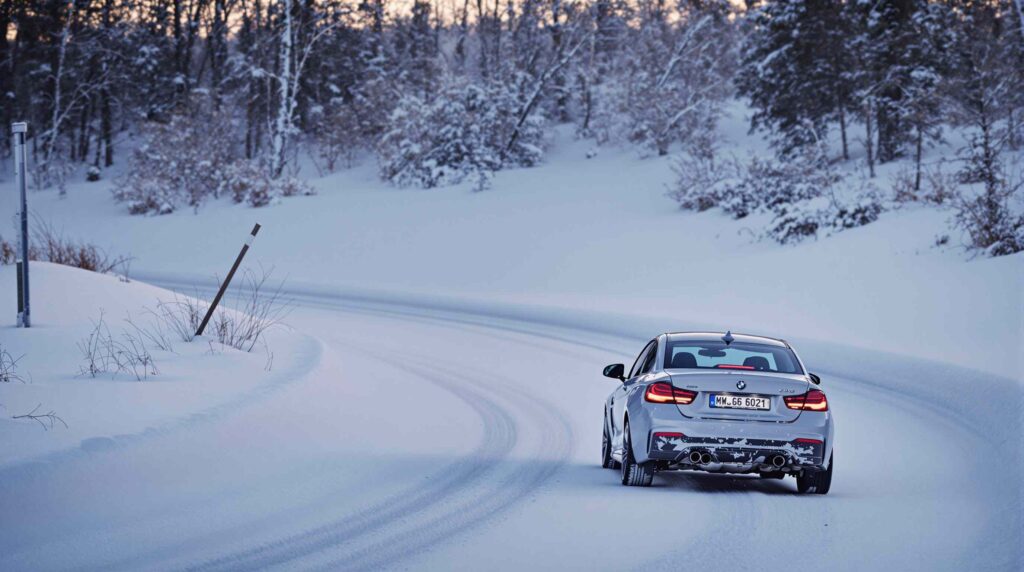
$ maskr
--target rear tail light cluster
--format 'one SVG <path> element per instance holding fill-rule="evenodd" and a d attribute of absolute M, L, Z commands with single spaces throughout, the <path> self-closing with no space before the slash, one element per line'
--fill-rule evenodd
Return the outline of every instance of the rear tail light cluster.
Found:
<path fill-rule="evenodd" d="M 785 396 L 784 400 L 788 408 L 797 410 L 824 411 L 828 411 L 828 404 L 825 394 L 819 390 L 809 390 L 806 394 L 795 396 Z"/>
<path fill-rule="evenodd" d="M 645 393 L 645 400 L 654 403 L 671 403 L 687 405 L 693 402 L 697 395 L 695 392 L 674 388 L 670 383 L 662 382 L 657 382 L 648 386 Z"/>
<path fill-rule="evenodd" d="M 823 445 L 823 441 L 817 439 L 805 438 L 798 438 L 793 442 L 798 444 L 813 445 Z"/>

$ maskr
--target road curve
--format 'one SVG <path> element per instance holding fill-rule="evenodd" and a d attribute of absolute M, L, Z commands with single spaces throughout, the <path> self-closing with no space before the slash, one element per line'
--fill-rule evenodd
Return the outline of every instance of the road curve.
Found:
<path fill-rule="evenodd" d="M 55 475 L 23 485 L 48 502 L 52 520 L 38 519 L 39 534 L 26 534 L 0 558 L 3 569 L 337 570 L 416 569 L 648 569 L 769 567 L 838 569 L 1016 570 L 1021 568 L 1020 389 L 1011 381 L 941 365 L 824 344 L 798 342 L 803 358 L 823 375 L 838 421 L 836 481 L 828 497 L 798 497 L 791 481 L 681 473 L 659 475 L 652 489 L 621 488 L 614 473 L 597 467 L 601 404 L 611 386 L 595 372 L 607 362 L 628 360 L 649 335 L 686 325 L 639 318 L 437 298 L 296 288 L 287 293 L 297 305 L 289 324 L 319 339 L 330 366 L 232 414 L 102 456 L 69 458 Z M 58 506 L 62 488 L 89 482 L 98 498 L 81 514 L 63 514 Z M 169 501 L 147 499 L 163 470 L 175 475 Z M 150 276 L 148 281 L 192 294 L 189 280 Z M 990 405 L 957 401 L 965 386 L 994 400 Z M 114 469 L 124 473 L 112 484 L 95 478 Z M 383 390 L 401 393 L 401 403 L 378 398 Z M 399 437 L 377 433 L 378 424 Z M 57 531 L 45 538 L 47 522 Z"/>
<path fill-rule="evenodd" d="M 838 466 L 845 468 L 830 499 L 792 498 L 792 484 L 741 478 L 678 474 L 662 475 L 670 487 L 718 493 L 699 535 L 677 542 L 681 545 L 643 558 L 641 568 L 675 568 L 681 559 L 725 568 L 749 564 L 749 557 L 720 549 L 739 536 L 759 549 L 763 564 L 792 565 L 791 557 L 776 547 L 787 540 L 820 546 L 819 559 L 837 569 L 855 569 L 866 565 L 916 567 L 926 563 L 931 569 L 1016 569 L 1021 561 L 1021 549 L 1013 531 L 1021 531 L 1020 507 L 1020 451 L 1015 437 L 1020 435 L 1020 390 L 1010 382 L 981 373 L 858 350 L 812 343 L 813 352 L 836 358 L 820 367 L 836 403 L 840 432 Z M 614 324 L 591 328 L 593 317 L 542 317 L 507 307 L 492 308 L 420 299 L 373 298 L 365 293 L 351 295 L 293 291 L 297 303 L 335 312 L 376 315 L 400 322 L 420 322 L 475 329 L 489 336 L 513 336 L 520 345 L 532 344 L 537 352 L 572 344 L 592 354 L 623 354 L 637 345 L 636 324 L 628 324 L 617 334 Z M 319 564 L 323 569 L 380 568 L 439 545 L 457 531 L 470 530 L 478 521 L 467 517 L 463 526 L 441 527 L 436 535 L 412 535 L 422 542 L 398 543 L 383 541 L 353 553 L 342 550 Z M 959 386 L 966 377 L 996 395 L 1005 395 L 1004 408 L 974 410 L 948 400 L 948 377 L 952 375 Z M 557 412 L 578 406 L 573 403 L 547 403 L 534 392 L 524 396 Z M 473 361 L 448 363 L 447 379 L 457 378 L 460 371 L 473 371 Z M 582 429 L 577 421 L 577 448 L 587 450 L 587 430 L 600 425 L 591 421 Z M 778 519 L 801 524 L 783 533 L 768 524 Z M 1002 471 L 976 471 L 995 459 L 1003 459 Z M 494 503 L 503 510 L 525 495 L 512 495 Z M 1000 440 L 990 439 L 993 426 L 1009 436 Z M 445 520 L 428 521 L 428 529 Z M 444 560 L 425 560 L 443 567 Z M 566 468 L 562 462 L 551 473 Z"/>

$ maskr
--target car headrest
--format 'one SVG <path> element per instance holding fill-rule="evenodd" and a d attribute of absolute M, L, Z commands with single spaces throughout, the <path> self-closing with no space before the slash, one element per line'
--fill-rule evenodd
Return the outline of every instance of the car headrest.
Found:
<path fill-rule="evenodd" d="M 698 368 L 695 356 L 688 352 L 681 352 L 674 355 L 671 362 L 670 367 L 679 369 L 686 368 Z"/>
<path fill-rule="evenodd" d="M 743 365 L 752 367 L 758 371 L 766 371 L 770 369 L 770 365 L 768 361 L 765 357 L 757 356 L 752 356 L 744 359 Z"/>

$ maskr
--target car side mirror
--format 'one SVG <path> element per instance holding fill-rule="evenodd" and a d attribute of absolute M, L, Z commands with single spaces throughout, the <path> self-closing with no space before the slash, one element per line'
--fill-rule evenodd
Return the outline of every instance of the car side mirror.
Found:
<path fill-rule="evenodd" d="M 808 374 L 812 383 L 816 385 L 820 385 L 821 383 L 821 379 L 819 375 L 812 373 Z"/>
<path fill-rule="evenodd" d="M 612 364 L 605 367 L 602 374 L 606 377 L 617 379 L 621 381 L 625 381 L 624 370 L 624 365 L 620 363 L 616 364 Z"/>

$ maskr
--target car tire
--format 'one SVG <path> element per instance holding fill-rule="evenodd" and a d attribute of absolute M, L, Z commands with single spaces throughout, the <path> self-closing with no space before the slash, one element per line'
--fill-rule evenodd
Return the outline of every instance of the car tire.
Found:
<path fill-rule="evenodd" d="M 621 465 L 621 481 L 624 486 L 636 486 L 647 487 L 651 485 L 653 480 L 653 473 L 648 466 L 636 463 L 633 453 L 628 421 L 624 424 L 623 435 L 623 459 Z"/>
<path fill-rule="evenodd" d="M 612 451 L 611 440 L 607 428 L 607 424 L 603 430 L 602 447 L 602 467 L 608 469 L 619 469 L 621 464 L 612 457 Z"/>
<path fill-rule="evenodd" d="M 797 477 L 797 485 L 798 491 L 802 494 L 819 494 L 823 495 L 828 493 L 830 489 L 834 465 L 833 461 L 834 457 L 834 451 L 830 456 L 828 467 L 825 471 L 804 472 L 804 474 Z"/>

